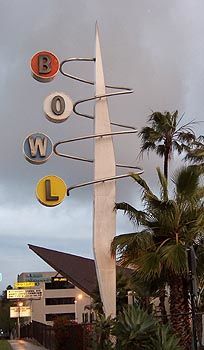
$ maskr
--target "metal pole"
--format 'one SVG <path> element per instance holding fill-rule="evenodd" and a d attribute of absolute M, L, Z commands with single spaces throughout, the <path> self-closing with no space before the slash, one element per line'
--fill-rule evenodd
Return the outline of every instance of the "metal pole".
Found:
<path fill-rule="evenodd" d="M 17 338 L 20 339 L 20 311 L 19 309 L 19 314 L 17 320 Z"/>
<path fill-rule="evenodd" d="M 77 310 L 77 300 L 74 301 L 75 305 L 75 321 L 77 322 L 78 321 Z"/>
<path fill-rule="evenodd" d="M 192 266 L 191 249 L 191 248 L 187 250 L 188 256 L 188 263 L 190 282 L 190 298 L 191 302 L 192 320 L 192 326 L 193 344 L 193 350 L 197 350 L 197 342 L 196 325 L 196 315 L 195 298 L 193 288 L 193 281 Z"/>
<path fill-rule="evenodd" d="M 32 310 L 33 312 L 32 307 L 32 299 L 30 299 L 30 321 L 32 324 Z"/>

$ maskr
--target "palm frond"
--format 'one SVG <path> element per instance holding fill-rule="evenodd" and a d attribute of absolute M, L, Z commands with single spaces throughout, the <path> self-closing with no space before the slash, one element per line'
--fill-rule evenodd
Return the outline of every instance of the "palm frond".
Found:
<path fill-rule="evenodd" d="M 143 280 L 147 280 L 158 278 L 161 276 L 162 270 L 162 266 L 160 253 L 156 251 L 151 251 L 145 253 L 138 257 L 135 261 L 135 271 L 140 275 Z"/>
<path fill-rule="evenodd" d="M 186 248 L 184 245 L 180 244 L 168 244 L 164 246 L 163 246 L 160 251 L 162 264 L 165 264 L 166 268 L 170 271 L 175 274 L 185 274 L 187 271 L 187 261 Z"/>
<path fill-rule="evenodd" d="M 111 244 L 111 254 L 117 256 L 117 261 L 119 261 L 122 265 L 127 266 L 130 264 L 134 264 L 135 260 L 142 252 L 147 250 L 153 247 L 154 246 L 154 242 L 152 236 L 152 234 L 150 230 L 145 230 L 144 228 L 144 230 L 137 232 L 126 234 L 122 234 L 115 237 L 114 238 Z"/>
<path fill-rule="evenodd" d="M 161 157 L 163 157 L 165 153 L 165 146 L 162 144 L 160 144 L 156 146 L 155 147 L 156 154 L 160 156 Z"/>
<path fill-rule="evenodd" d="M 146 217 L 147 214 L 143 211 L 138 210 L 129 204 L 125 202 L 120 202 L 122 203 L 117 203 L 115 204 L 115 208 L 118 210 L 122 210 L 129 218 L 132 223 L 133 221 L 133 224 L 137 224 L 137 225 L 141 224 L 143 225 L 145 223 Z"/>
<path fill-rule="evenodd" d="M 176 187 L 176 191 L 177 195 L 182 197 L 183 198 L 190 198 L 196 192 L 199 185 L 199 179 L 200 175 L 198 171 L 197 171 L 191 167 L 182 167 L 175 173 L 173 181 L 175 183 Z"/>

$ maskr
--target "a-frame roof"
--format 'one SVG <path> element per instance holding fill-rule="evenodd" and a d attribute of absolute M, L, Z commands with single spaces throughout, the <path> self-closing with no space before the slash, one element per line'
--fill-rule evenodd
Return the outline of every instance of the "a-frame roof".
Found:
<path fill-rule="evenodd" d="M 61 252 L 29 244 L 29 248 L 41 258 L 49 265 L 55 270 L 63 276 L 67 278 L 72 283 L 87 294 L 92 296 L 93 292 L 96 288 L 97 284 L 97 279 L 95 265 L 94 260 L 71 254 Z"/>
<path fill-rule="evenodd" d="M 93 259 L 91 259 L 75 255 L 57 251 L 29 244 L 29 248 L 41 258 L 56 271 L 69 280 L 70 282 L 90 296 L 92 296 L 97 286 L 97 278 L 96 274 L 95 263 Z M 128 278 L 132 273 L 131 269 L 121 267 L 117 265 L 117 272 L 125 273 Z"/>

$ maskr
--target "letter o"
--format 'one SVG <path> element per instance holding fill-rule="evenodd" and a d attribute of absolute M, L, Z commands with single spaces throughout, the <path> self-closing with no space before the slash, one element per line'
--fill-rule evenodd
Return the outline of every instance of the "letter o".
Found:
<path fill-rule="evenodd" d="M 62 115 L 64 113 L 65 109 L 65 101 L 63 97 L 59 95 L 55 96 L 52 100 L 51 105 L 52 112 L 56 115 Z M 59 105 L 59 109 L 58 107 Z"/>

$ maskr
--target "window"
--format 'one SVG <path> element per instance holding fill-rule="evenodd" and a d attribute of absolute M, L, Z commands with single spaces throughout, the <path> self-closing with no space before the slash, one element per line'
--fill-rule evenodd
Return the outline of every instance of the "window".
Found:
<path fill-rule="evenodd" d="M 53 321 L 56 317 L 60 317 L 60 316 L 68 318 L 70 320 L 75 320 L 75 313 L 63 313 L 59 314 L 59 313 L 57 314 L 46 314 L 46 321 Z"/>
<path fill-rule="evenodd" d="M 82 315 L 83 323 L 88 323 L 88 313 L 83 313 Z"/>
<path fill-rule="evenodd" d="M 55 281 L 57 282 L 53 281 L 55 282 L 45 283 L 45 288 L 46 290 L 53 289 L 74 289 L 75 287 L 74 285 L 67 281 Z"/>
<path fill-rule="evenodd" d="M 74 304 L 75 300 L 75 298 L 73 297 L 62 297 L 60 298 L 45 298 L 45 305 L 61 305 L 70 304 Z"/>
<path fill-rule="evenodd" d="M 94 312 L 90 312 L 92 313 L 82 313 L 82 317 L 83 323 L 87 323 L 90 322 L 90 323 L 94 322 L 95 317 Z"/>

